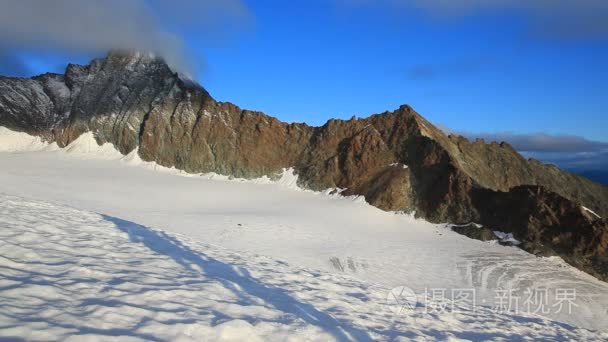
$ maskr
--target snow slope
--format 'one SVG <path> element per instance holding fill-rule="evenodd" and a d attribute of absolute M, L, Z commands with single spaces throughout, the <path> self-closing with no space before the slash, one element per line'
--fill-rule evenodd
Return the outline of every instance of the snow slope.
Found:
<path fill-rule="evenodd" d="M 52 146 L 43 141 L 40 137 L 34 136 L 19 132 L 12 131 L 5 127 L 0 126 L 0 152 L 25 152 L 38 151 L 48 149 L 52 149 L 57 145 L 53 144 Z"/>
<path fill-rule="evenodd" d="M 84 135 L 66 149 L 44 147 L 29 148 L 29 136 L 9 131 L 12 149 L 8 149 L 4 132 L 0 134 L 0 170 L 0 194 L 13 195 L 116 217 L 157 229 L 231 250 L 253 259 L 262 257 L 287 263 L 290 269 L 301 267 L 317 274 L 360 282 L 367 290 L 362 290 L 367 297 L 385 298 L 391 288 L 407 286 L 420 298 L 430 289 L 475 289 L 477 308 L 470 318 L 420 315 L 415 318 L 389 314 L 384 321 L 372 321 L 376 329 L 391 329 L 393 320 L 404 320 L 410 327 L 396 331 L 416 331 L 414 336 L 434 334 L 421 332 L 435 320 L 439 321 L 436 334 L 452 331 L 454 336 L 481 338 L 473 333 L 484 327 L 501 336 L 494 324 L 499 321 L 515 331 L 531 320 L 520 316 L 494 315 L 487 310 L 494 304 L 497 289 L 514 289 L 520 297 L 527 289 L 546 289 L 551 296 L 548 305 L 557 304 L 553 299 L 559 289 L 576 289 L 576 301 L 571 313 L 551 310 L 536 320 L 547 329 L 575 329 L 570 326 L 547 322 L 553 320 L 584 328 L 605 331 L 608 327 L 608 285 L 567 265 L 557 258 L 537 258 L 516 248 L 468 239 L 453 232 L 443 225 L 436 225 L 405 215 L 383 212 L 356 198 L 345 198 L 306 191 L 295 191 L 295 177 L 287 171 L 276 185 L 268 178 L 253 181 L 233 180 L 217 175 L 189 175 L 139 160 L 136 152 L 123 157 L 109 145 L 96 146 L 91 135 Z M 357 313 L 371 318 L 377 310 L 365 303 Z M 333 315 L 323 304 L 306 302 L 322 312 Z M 348 294 L 338 301 L 353 301 Z M 290 284 L 286 281 L 276 287 L 284 288 Z M 380 289 L 380 295 L 370 289 Z M 367 334 L 372 328 L 362 328 Z M 359 292 L 353 296 L 364 298 Z"/>
<path fill-rule="evenodd" d="M 109 340 L 114 339 L 155 341 L 166 340 L 197 341 L 210 340 L 285 341 L 308 340 L 343 340 L 480 339 L 600 339 L 608 336 L 535 317 L 497 314 L 488 309 L 451 314 L 430 315 L 418 310 L 400 316 L 382 309 L 384 291 L 351 277 L 292 266 L 280 260 L 246 253 L 236 253 L 183 236 L 149 228 L 114 217 L 2 194 L 0 198 L 0 303 L 0 338 L 23 338 L 29 340 Z"/>

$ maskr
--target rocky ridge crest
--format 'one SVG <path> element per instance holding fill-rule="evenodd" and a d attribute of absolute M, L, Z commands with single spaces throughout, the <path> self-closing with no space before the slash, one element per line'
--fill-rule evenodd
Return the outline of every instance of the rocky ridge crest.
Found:
<path fill-rule="evenodd" d="M 512 232 L 517 239 L 550 249 L 574 265 L 602 279 L 608 279 L 608 222 L 604 218 L 608 217 L 608 188 L 552 166 L 523 158 L 507 143 L 470 141 L 460 136 L 446 135 L 408 106 L 361 119 L 331 120 L 319 128 L 300 123 L 286 123 L 260 112 L 246 110 L 232 104 L 215 101 L 204 88 L 172 71 L 162 59 L 146 53 L 111 52 L 106 58 L 93 60 L 89 65 L 68 65 L 65 74 L 46 74 L 30 78 L 0 77 L 0 126 L 41 136 L 64 147 L 85 132 L 93 131 L 99 143 L 111 143 L 124 155 L 137 148 L 142 159 L 194 173 L 211 172 L 249 178 L 276 174 L 284 168 L 293 167 L 297 172 L 301 186 L 317 190 L 332 188 L 344 189 L 344 195 L 362 195 L 372 205 L 388 211 L 415 211 L 417 215 L 433 222 L 447 222 L 456 224 L 479 223 L 494 230 Z M 592 210 L 602 218 L 590 214 L 583 206 Z"/>

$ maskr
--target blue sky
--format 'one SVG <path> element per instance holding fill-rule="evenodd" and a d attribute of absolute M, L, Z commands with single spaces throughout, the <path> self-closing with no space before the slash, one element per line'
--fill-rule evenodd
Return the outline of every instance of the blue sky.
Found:
<path fill-rule="evenodd" d="M 311 0 L 273 1 L 269 0 L 183 1 L 142 0 L 127 2 L 132 6 L 126 9 L 123 1 L 108 1 L 97 4 L 119 14 L 99 18 L 99 29 L 95 25 L 95 18 L 82 22 L 82 37 L 53 27 L 37 32 L 16 29 L 0 36 L 0 72 L 24 76 L 51 70 L 61 72 L 67 62 L 86 63 L 92 56 L 98 56 L 117 39 L 121 47 L 135 42 L 136 48 L 150 46 L 174 56 L 218 100 L 233 102 L 244 108 L 260 110 L 284 120 L 320 125 L 332 117 L 366 116 L 408 103 L 431 121 L 447 129 L 471 135 L 544 133 L 553 136 L 572 135 L 590 140 L 608 142 L 608 112 L 605 107 L 608 90 L 608 23 L 608 7 L 603 0 L 532 0 L 530 5 L 518 5 L 519 1 L 497 0 L 426 0 Z M 62 0 L 53 3 L 70 5 L 70 16 L 86 10 L 94 3 Z M 67 16 L 56 20 L 57 24 L 75 19 Z M 47 21 L 49 8 L 40 17 Z M 11 41 L 9 35 L 26 38 Z M 112 27 L 120 28 L 120 33 L 111 33 Z M 105 8 L 97 8 L 92 13 L 104 12 Z M 176 47 L 183 51 L 174 55 Z"/>
<path fill-rule="evenodd" d="M 228 45 L 206 49 L 208 67 L 198 77 L 217 98 L 232 101 L 249 108 L 259 109 L 287 120 L 320 124 L 330 117 L 363 116 L 395 108 L 407 102 L 432 121 L 458 131 L 483 132 L 510 131 L 523 133 L 542 132 L 582 135 L 591 139 L 607 140 L 608 116 L 605 97 L 608 92 L 608 44 L 604 38 L 567 40 L 536 39 L 527 31 L 521 15 L 488 13 L 458 18 L 439 18 L 425 12 L 385 5 L 341 6 L 329 1 L 251 1 L 251 10 L 255 17 L 255 24 L 251 31 L 244 32 Z"/>

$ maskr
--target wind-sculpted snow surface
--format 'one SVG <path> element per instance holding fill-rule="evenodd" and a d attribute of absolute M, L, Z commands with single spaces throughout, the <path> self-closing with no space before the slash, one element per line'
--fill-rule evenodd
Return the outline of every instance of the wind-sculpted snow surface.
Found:
<path fill-rule="evenodd" d="M 243 252 L 237 253 L 184 236 L 150 228 L 114 217 L 12 196 L 0 195 L 0 339 L 51 340 L 112 340 L 118 338 L 135 341 L 272 340 L 345 340 L 478 339 L 512 340 L 527 339 L 575 339 L 604 340 L 608 335 L 582 329 L 535 316 L 496 313 L 485 307 L 453 313 L 426 314 L 421 306 L 403 314 L 386 308 L 388 289 L 347 276 L 294 266 L 280 260 Z"/>

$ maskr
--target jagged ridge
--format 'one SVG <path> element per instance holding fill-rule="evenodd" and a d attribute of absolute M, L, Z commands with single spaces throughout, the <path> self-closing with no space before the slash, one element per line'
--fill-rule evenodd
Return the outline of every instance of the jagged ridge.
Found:
<path fill-rule="evenodd" d="M 447 136 L 408 106 L 362 119 L 331 120 L 321 127 L 285 123 L 259 112 L 244 110 L 232 104 L 217 102 L 202 87 L 179 77 L 162 60 L 149 54 L 113 52 L 107 58 L 94 60 L 87 66 L 69 64 L 64 75 L 46 74 L 30 79 L 0 77 L 0 125 L 42 136 L 64 147 L 84 132 L 93 131 L 99 143 L 110 142 L 125 154 L 137 148 L 142 159 L 191 172 L 214 172 L 242 177 L 272 175 L 287 167 L 295 167 L 302 186 L 314 189 L 343 188 L 346 194 L 363 195 L 369 203 L 382 209 L 412 211 L 431 221 L 458 223 L 478 222 L 494 229 L 512 232 L 520 239 L 548 245 L 577 266 L 600 277 L 607 277 L 605 262 L 608 242 L 606 221 L 588 214 L 580 205 L 588 207 L 603 217 L 608 217 L 608 188 L 534 160 L 526 160 L 506 143 L 471 142 L 460 136 Z"/>

